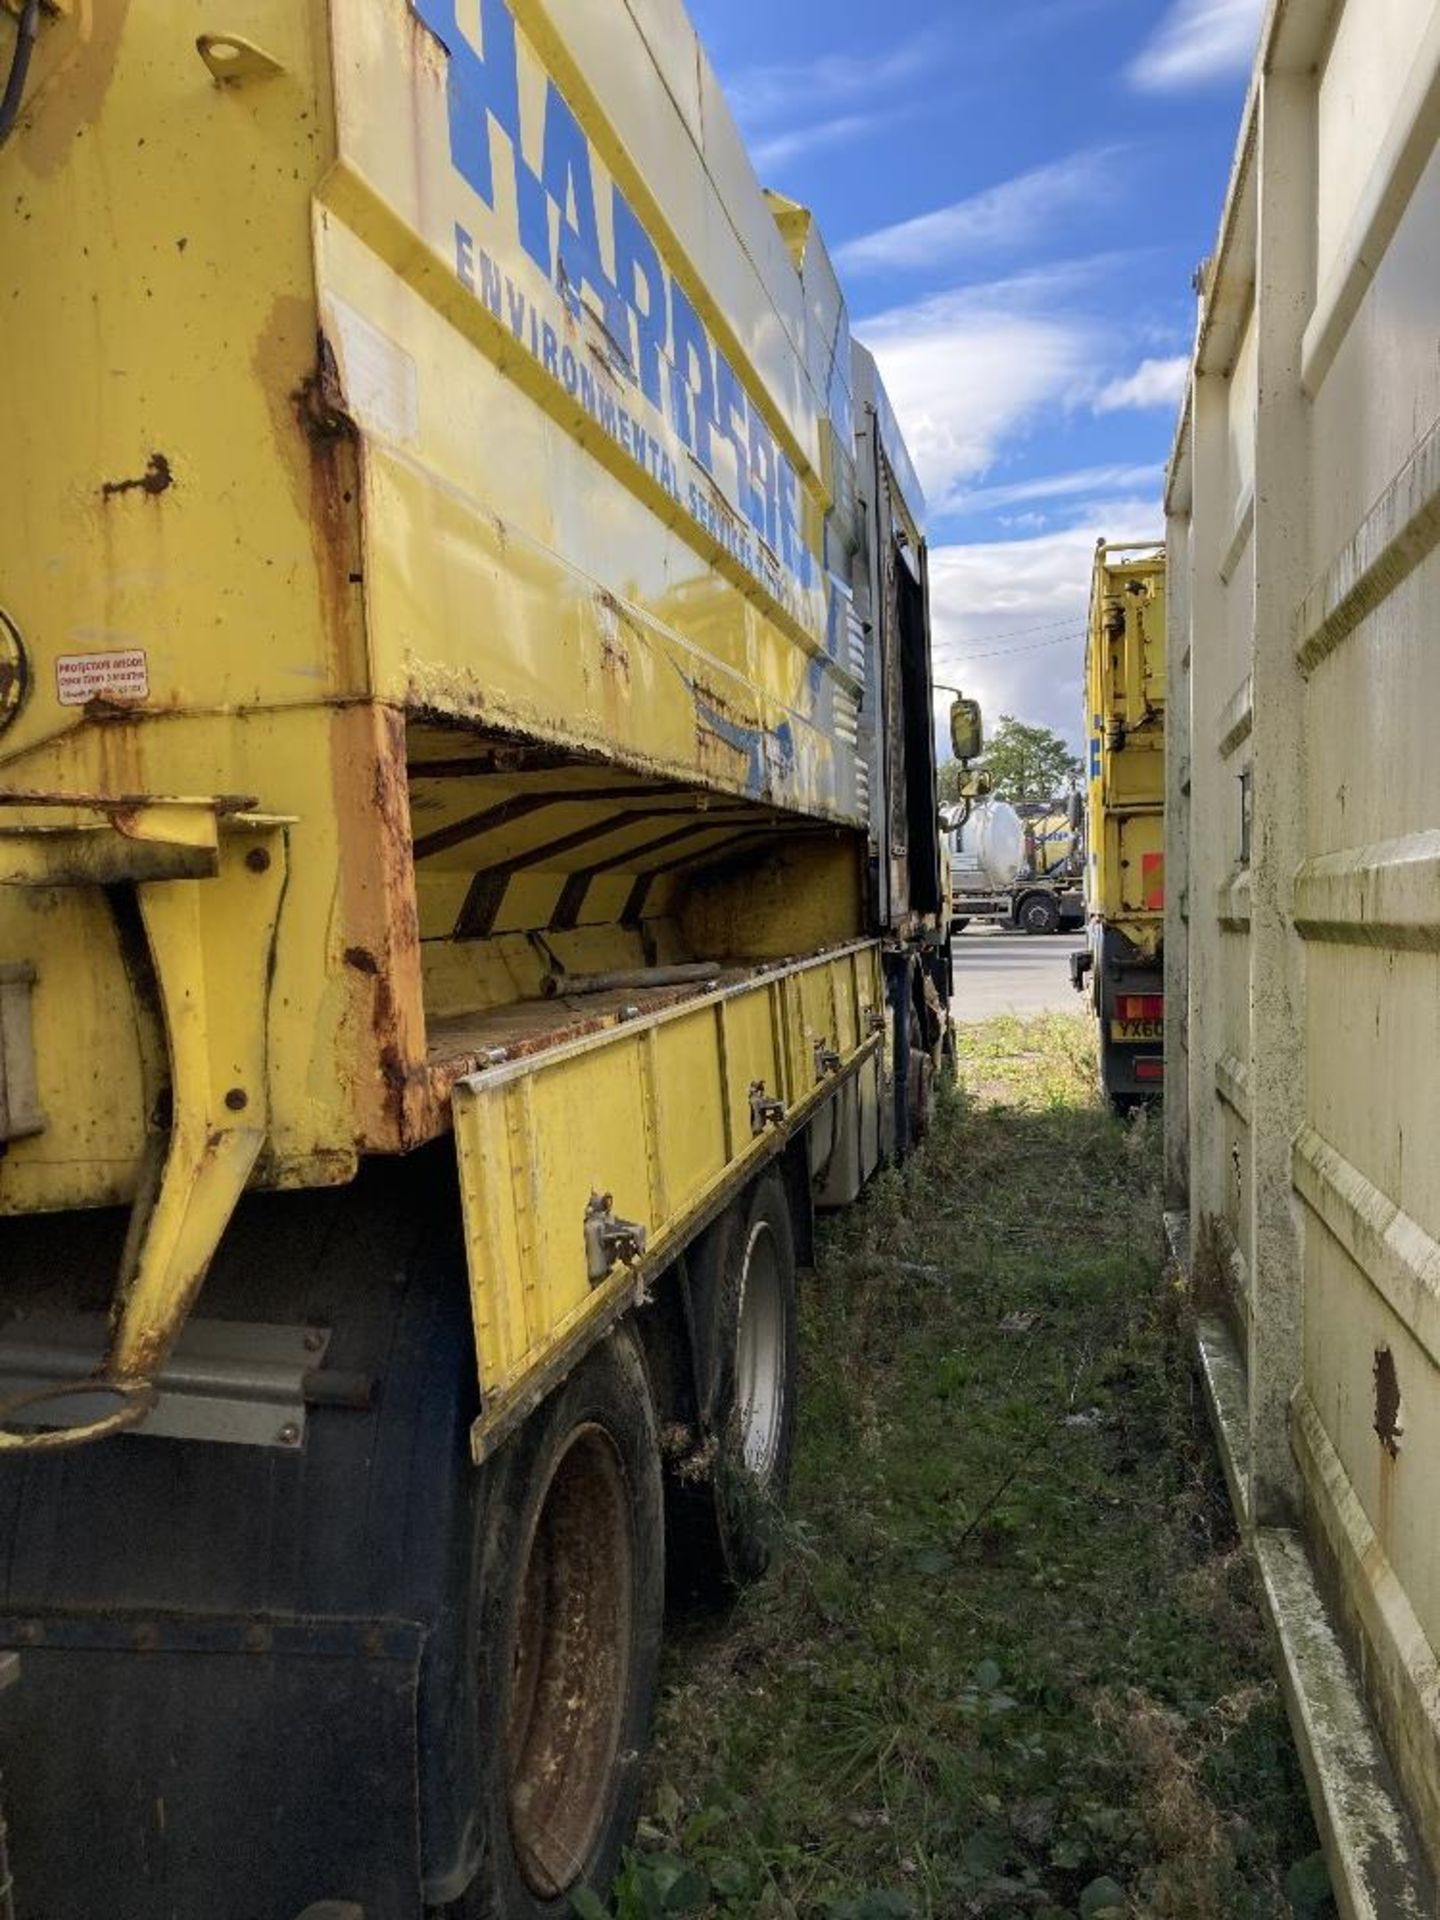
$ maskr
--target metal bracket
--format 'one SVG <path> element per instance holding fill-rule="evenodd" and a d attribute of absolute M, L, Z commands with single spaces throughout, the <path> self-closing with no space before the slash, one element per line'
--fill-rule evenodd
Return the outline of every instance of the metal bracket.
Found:
<path fill-rule="evenodd" d="M 815 1038 L 814 1047 L 815 1074 L 818 1082 L 841 1072 L 843 1061 L 841 1054 L 829 1045 L 824 1036 Z"/>
<path fill-rule="evenodd" d="M 43 1131 L 46 1122 L 39 1103 L 31 1004 L 31 993 L 37 976 L 33 967 L 26 965 L 0 965 L 0 1145 L 10 1140 L 27 1137 Z"/>
<path fill-rule="evenodd" d="M 752 1135 L 763 1134 L 769 1125 L 777 1125 L 784 1121 L 786 1110 L 784 1100 L 767 1096 L 765 1082 L 757 1079 L 749 1086 L 749 1099 Z"/>
<path fill-rule="evenodd" d="M 889 1022 L 887 1014 L 882 1010 L 872 1007 L 867 1007 L 863 1010 L 862 1021 L 866 1034 L 872 1037 L 886 1032 Z"/>
<path fill-rule="evenodd" d="M 593 1193 L 587 1205 L 583 1227 L 588 1277 L 592 1285 L 597 1285 L 606 1279 L 618 1263 L 634 1267 L 643 1256 L 648 1238 L 644 1225 L 618 1218 L 613 1211 L 613 1195 Z"/>
<path fill-rule="evenodd" d="M 76 1446 L 135 1427 L 152 1415 L 157 1382 L 269 1131 L 269 1088 L 266 1048 L 272 952 L 286 876 L 285 819 L 253 813 L 248 802 L 233 798 L 105 797 L 12 791 L 0 795 L 0 885 L 123 888 L 135 904 L 137 932 L 126 959 L 137 973 L 142 1065 L 151 1124 L 111 1314 L 109 1345 L 95 1391 L 105 1410 L 93 1423 L 61 1418 L 77 1397 L 51 1385 L 0 1408 L 0 1454 Z"/>
<path fill-rule="evenodd" d="M 366 1407 L 373 1396 L 372 1381 L 323 1369 L 331 1335 L 327 1328 L 190 1319 L 154 1382 L 154 1404 L 143 1425 L 144 1435 L 293 1450 L 303 1445 L 308 1407 L 318 1404 Z M 11 1404 L 6 1423 L 39 1432 L 53 1424 L 67 1430 L 101 1420 L 113 1408 L 114 1385 L 97 1378 L 110 1334 L 105 1316 L 38 1316 L 13 1321 L 0 1332 L 0 1396 Z"/>
<path fill-rule="evenodd" d="M 284 72 L 283 63 L 253 42 L 240 35 L 225 33 L 204 33 L 197 38 L 196 49 L 213 78 L 221 85 L 236 85 L 251 81 L 272 78 Z"/>

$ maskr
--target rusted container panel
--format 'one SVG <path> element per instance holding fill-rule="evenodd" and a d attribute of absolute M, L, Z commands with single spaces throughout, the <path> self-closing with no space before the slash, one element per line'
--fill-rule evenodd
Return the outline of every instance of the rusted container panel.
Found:
<path fill-rule="evenodd" d="M 1283 1530 L 1299 1527 L 1305 1578 L 1268 1580 L 1302 1738 L 1310 1754 L 1343 1912 L 1432 1913 L 1440 1844 L 1440 1531 L 1433 1472 L 1440 1406 L 1440 782 L 1433 737 L 1440 696 L 1433 613 L 1440 586 L 1440 158 L 1440 10 L 1425 0 L 1326 5 L 1272 7 L 1215 257 L 1206 268 L 1200 338 L 1170 479 L 1173 566 L 1185 567 L 1188 616 L 1172 672 L 1189 731 L 1190 775 L 1171 852 L 1185 871 L 1167 936 L 1182 943 L 1188 974 L 1188 1101 L 1169 1115 L 1173 1198 L 1188 1205 L 1195 1256 L 1223 1314 L 1203 1335 L 1236 1481 L 1263 1563 L 1273 1568 Z M 1375 1744 L 1339 1738 L 1331 1676 L 1315 1653 L 1328 1611 L 1362 1681 Z M 1244 1393 L 1224 1412 L 1227 1340 Z"/>

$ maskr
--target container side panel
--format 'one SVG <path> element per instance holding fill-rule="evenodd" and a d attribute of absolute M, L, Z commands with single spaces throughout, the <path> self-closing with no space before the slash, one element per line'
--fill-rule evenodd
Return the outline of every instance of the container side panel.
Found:
<path fill-rule="evenodd" d="M 844 645 L 843 606 L 824 569 L 825 527 L 837 478 L 821 425 L 830 399 L 814 391 L 803 287 L 752 171 L 682 17 L 662 8 L 655 18 L 489 0 L 477 10 L 446 0 L 346 0 L 334 9 L 341 155 L 316 217 L 322 321 L 366 449 L 366 588 L 377 690 L 415 711 L 456 717 L 859 824 L 856 746 L 842 735 L 856 686 Z"/>

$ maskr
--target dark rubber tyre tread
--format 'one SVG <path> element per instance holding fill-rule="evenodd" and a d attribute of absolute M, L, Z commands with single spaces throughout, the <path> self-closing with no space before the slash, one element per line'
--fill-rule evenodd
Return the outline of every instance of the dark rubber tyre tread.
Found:
<path fill-rule="evenodd" d="M 773 1557 L 777 1516 L 788 1488 L 795 1442 L 798 1375 L 798 1294 L 793 1222 L 784 1186 L 777 1174 L 766 1173 L 714 1223 L 691 1251 L 689 1263 L 700 1429 L 694 1454 L 678 1463 L 669 1483 L 673 1586 L 684 1597 L 710 1603 L 727 1599 L 762 1575 Z M 765 1223 L 775 1237 L 784 1351 L 780 1365 L 782 1401 L 777 1444 L 764 1489 L 757 1490 L 740 1457 L 736 1431 L 736 1367 L 741 1285 L 746 1250 L 757 1223 Z"/>
<path fill-rule="evenodd" d="M 1027 896 L 1022 902 L 1018 922 L 1024 933 L 1034 936 L 1050 935 L 1059 931 L 1061 923 L 1060 907 L 1051 895 L 1039 893 Z"/>
<path fill-rule="evenodd" d="M 642 1789 L 641 1766 L 649 1740 L 658 1680 L 664 1605 L 664 1501 L 656 1416 L 643 1357 L 634 1335 L 623 1324 L 585 1360 L 483 1470 L 485 1481 L 477 1506 L 472 1585 L 470 1711 L 478 1717 L 482 1758 L 477 1826 L 483 1838 L 480 1869 L 461 1902 L 449 1910 L 457 1920 L 561 1920 L 572 1913 L 570 1894 L 582 1883 L 606 1895 L 635 1831 Z M 510 1823 L 506 1745 L 511 1692 L 524 1667 L 516 1630 L 522 1595 L 521 1565 L 555 1466 L 582 1429 L 600 1427 L 617 1455 L 628 1497 L 630 1565 L 628 1667 L 612 1764 L 597 1828 L 571 1883 L 551 1898 L 528 1883 Z"/>

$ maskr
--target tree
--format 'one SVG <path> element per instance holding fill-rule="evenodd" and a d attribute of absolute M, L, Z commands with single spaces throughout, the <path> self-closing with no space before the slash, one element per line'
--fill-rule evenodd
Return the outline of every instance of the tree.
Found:
<path fill-rule="evenodd" d="M 982 765 L 991 775 L 994 795 L 1013 804 L 1047 802 L 1077 789 L 1083 773 L 1083 762 L 1072 754 L 1066 741 L 1048 728 L 1026 724 L 1007 714 L 1000 717 L 988 744 Z"/>

